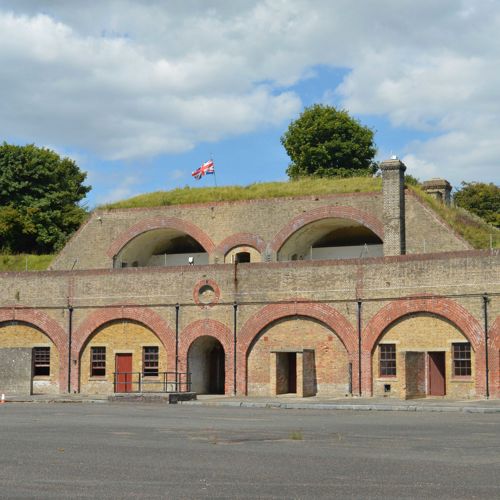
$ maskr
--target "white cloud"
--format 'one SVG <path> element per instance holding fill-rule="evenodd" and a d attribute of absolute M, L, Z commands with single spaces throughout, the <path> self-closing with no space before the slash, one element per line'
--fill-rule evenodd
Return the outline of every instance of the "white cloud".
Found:
<path fill-rule="evenodd" d="M 134 191 L 134 187 L 140 183 L 140 180 L 137 176 L 129 175 L 120 180 L 117 185 L 112 188 L 108 191 L 101 195 L 96 200 L 97 204 L 101 204 L 110 203 L 128 198 L 136 194 Z"/>
<path fill-rule="evenodd" d="M 453 179 L 489 178 L 498 180 L 500 145 L 493 132 L 500 129 L 500 6 L 496 0 L 379 0 L 375 2 L 353 2 L 349 0 L 236 0 L 229 2 L 198 0 L 159 1 L 120 0 L 76 2 L 27 1 L 8 2 L 0 0 L 0 84 L 4 95 L 0 103 L 0 134 L 42 143 L 61 144 L 67 149 L 83 149 L 110 159 L 126 159 L 186 151 L 201 141 L 213 141 L 268 126 L 283 125 L 301 110 L 300 96 L 288 87 L 309 76 L 316 65 L 350 68 L 348 76 L 336 92 L 345 107 L 353 113 L 386 115 L 394 125 L 432 133 L 431 140 L 407 145 L 409 167 L 421 178 L 433 171 Z"/>

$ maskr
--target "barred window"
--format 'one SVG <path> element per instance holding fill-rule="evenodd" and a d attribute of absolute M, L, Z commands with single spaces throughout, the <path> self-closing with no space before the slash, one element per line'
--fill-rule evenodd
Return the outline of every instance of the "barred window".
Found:
<path fill-rule="evenodd" d="M 158 376 L 159 372 L 159 348 L 156 346 L 149 347 L 143 347 L 143 376 Z"/>
<path fill-rule="evenodd" d="M 106 376 L 106 347 L 91 347 L 91 376 Z"/>
<path fill-rule="evenodd" d="M 34 376 L 50 376 L 50 347 L 35 347 L 33 350 L 33 372 Z"/>
<path fill-rule="evenodd" d="M 471 347 L 470 343 L 452 343 L 453 351 L 453 372 L 454 376 L 471 376 Z"/>
<path fill-rule="evenodd" d="M 395 344 L 381 344 L 379 353 L 380 371 L 380 377 L 389 376 L 396 376 L 396 348 Z"/>

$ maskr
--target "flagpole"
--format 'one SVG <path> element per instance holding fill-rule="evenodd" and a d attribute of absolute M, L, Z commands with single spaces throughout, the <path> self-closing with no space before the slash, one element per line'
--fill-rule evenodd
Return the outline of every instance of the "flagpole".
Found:
<path fill-rule="evenodd" d="M 215 167 L 215 163 L 214 165 L 214 183 L 216 188 L 218 187 L 217 184 L 216 178 Z M 211 155 L 211 160 L 213 163 L 213 156 L 211 153 L 210 157 Z"/>

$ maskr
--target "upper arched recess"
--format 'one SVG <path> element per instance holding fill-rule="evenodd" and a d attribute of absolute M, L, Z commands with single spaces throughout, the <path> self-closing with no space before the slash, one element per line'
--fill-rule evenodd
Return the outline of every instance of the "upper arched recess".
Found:
<path fill-rule="evenodd" d="M 383 227 L 381 222 L 369 214 L 351 207 L 336 207 L 322 207 L 300 215 L 296 217 L 279 232 L 273 240 L 272 247 L 277 253 L 278 261 L 297 260 L 309 260 L 338 259 L 383 256 Z"/>
<path fill-rule="evenodd" d="M 191 256 L 196 264 L 209 264 L 209 254 L 213 252 L 214 245 L 210 238 L 199 228 L 190 222 L 175 218 L 157 218 L 142 221 L 136 224 L 120 235 L 113 243 L 108 250 L 108 256 L 113 257 L 114 267 L 138 267 L 188 265 Z"/>

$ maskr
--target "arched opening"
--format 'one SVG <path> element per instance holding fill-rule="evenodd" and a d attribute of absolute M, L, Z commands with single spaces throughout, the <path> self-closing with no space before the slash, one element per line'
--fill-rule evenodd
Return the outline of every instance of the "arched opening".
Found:
<path fill-rule="evenodd" d="M 475 396 L 475 353 L 468 339 L 453 323 L 438 315 L 423 312 L 405 315 L 392 323 L 384 330 L 378 339 L 372 352 L 372 367 L 373 395 L 378 396 L 390 396 L 405 399 L 432 396 L 443 396 L 457 398 L 466 398 Z"/>
<path fill-rule="evenodd" d="M 20 321 L 8 321 L 0 324 L 0 364 L 2 368 L 0 372 L 0 385 L 4 392 L 31 394 L 51 394 L 59 392 L 59 353 L 54 343 L 44 332 L 31 324 Z"/>
<path fill-rule="evenodd" d="M 80 389 L 82 393 L 91 394 L 109 394 L 115 392 L 164 392 L 164 380 L 162 374 L 167 372 L 167 354 L 163 345 L 155 333 L 140 322 L 127 319 L 109 321 L 97 328 L 84 345 L 80 355 Z"/>
<path fill-rule="evenodd" d="M 278 251 L 278 260 L 282 261 L 293 260 L 347 259 L 352 258 L 375 257 L 383 256 L 383 242 L 372 230 L 353 220 L 338 218 L 326 218 L 309 223 L 298 230 L 288 238 Z"/>
<path fill-rule="evenodd" d="M 208 264 L 208 254 L 201 244 L 191 236 L 179 230 L 170 228 L 161 228 L 142 233 L 134 238 L 123 247 L 114 258 L 114 267 L 118 268 L 127 267 L 175 266 L 193 264 Z"/>
<path fill-rule="evenodd" d="M 315 395 L 332 396 L 346 396 L 351 385 L 348 352 L 340 339 L 324 322 L 305 316 L 294 316 L 279 319 L 271 323 L 259 332 L 250 345 L 247 361 L 247 371 L 248 375 L 247 390 L 249 395 L 258 396 L 271 396 L 281 394 L 288 394 L 302 397 Z"/>
<path fill-rule="evenodd" d="M 233 263 L 237 262 L 238 264 L 242 263 L 259 262 L 261 261 L 261 255 L 259 251 L 253 247 L 248 245 L 241 245 L 233 248 L 227 252 L 224 258 L 225 263 Z"/>
<path fill-rule="evenodd" d="M 222 345 L 216 338 L 209 336 L 203 336 L 196 339 L 191 345 L 188 352 L 188 372 L 191 372 L 192 391 L 201 394 L 225 394 L 225 353 Z"/>

